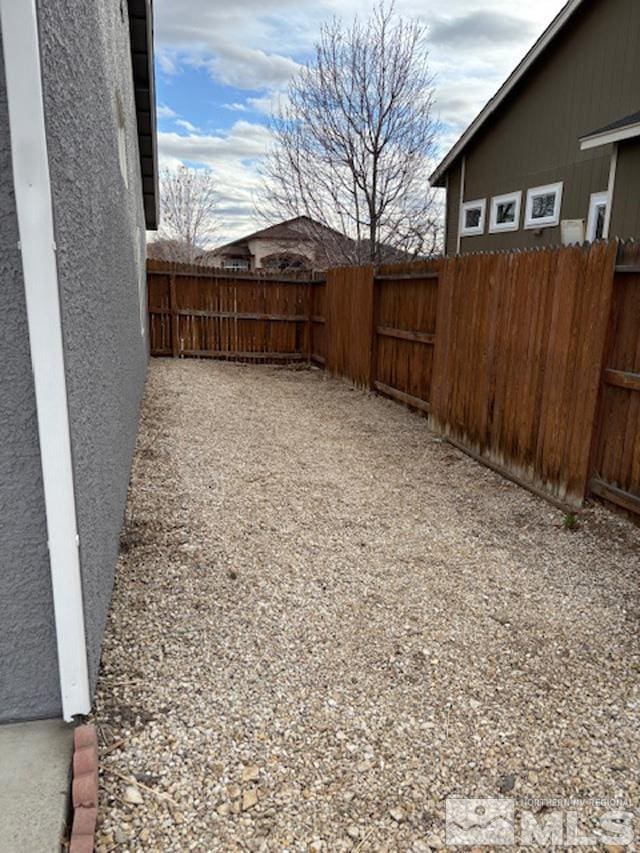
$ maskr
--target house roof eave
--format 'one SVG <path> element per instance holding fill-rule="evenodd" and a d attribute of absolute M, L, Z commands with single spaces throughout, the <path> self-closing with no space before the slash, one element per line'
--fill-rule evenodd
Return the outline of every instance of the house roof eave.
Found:
<path fill-rule="evenodd" d="M 158 228 L 159 214 L 158 163 L 154 65 L 153 28 L 153 0 L 129 0 L 128 6 L 133 74 L 139 145 L 145 221 L 148 230 L 154 230 Z"/>
<path fill-rule="evenodd" d="M 640 137 L 640 111 L 590 133 L 580 138 L 580 144 L 581 150 L 587 150 Z"/>

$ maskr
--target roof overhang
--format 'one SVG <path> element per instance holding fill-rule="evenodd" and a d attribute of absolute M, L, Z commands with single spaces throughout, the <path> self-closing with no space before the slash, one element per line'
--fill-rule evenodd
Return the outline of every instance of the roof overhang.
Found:
<path fill-rule="evenodd" d="M 621 127 L 605 130 L 588 135 L 580 139 L 580 147 L 582 151 L 587 150 L 640 137 L 640 121 Z"/>
<path fill-rule="evenodd" d="M 248 247 L 243 244 L 232 244 L 218 248 L 207 253 L 208 255 L 215 256 L 242 257 L 250 257 L 251 254 Z"/>
<path fill-rule="evenodd" d="M 154 67 L 153 32 L 153 17 L 152 0 L 129 0 L 128 4 L 135 99 L 137 119 L 142 185 L 146 227 L 150 230 L 157 230 L 159 216 L 158 205 L 158 167 Z"/>
<path fill-rule="evenodd" d="M 487 104 L 438 166 L 431 176 L 430 181 L 431 185 L 437 187 L 444 187 L 446 174 L 473 138 L 485 123 L 495 112 L 529 70 L 539 57 L 553 41 L 585 0 L 569 0 L 547 29 L 538 40 L 495 95 Z"/>

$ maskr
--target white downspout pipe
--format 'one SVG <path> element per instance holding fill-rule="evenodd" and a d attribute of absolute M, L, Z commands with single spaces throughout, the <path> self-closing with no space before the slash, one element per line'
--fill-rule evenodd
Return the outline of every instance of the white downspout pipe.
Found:
<path fill-rule="evenodd" d="M 466 170 L 466 158 L 464 155 L 461 159 L 461 170 L 460 189 L 457 233 L 456 254 L 459 255 L 461 251 L 461 243 L 462 237 L 461 233 L 462 225 L 462 210 L 465 198 Z"/>
<path fill-rule="evenodd" d="M 71 447 L 52 204 L 45 123 L 36 2 L 32 0 L 0 0 L 0 12 L 9 116 L 14 184 L 24 281 L 32 367 L 34 380 L 55 618 L 63 715 L 65 720 L 88 713 L 91 705 L 88 675 L 87 656 Z"/>
<path fill-rule="evenodd" d="M 609 239 L 610 235 L 611 225 L 615 195 L 616 181 L 619 152 L 619 147 L 618 143 L 614 143 L 611 157 L 608 186 L 607 199 L 607 204 L 603 234 L 603 239 Z"/>

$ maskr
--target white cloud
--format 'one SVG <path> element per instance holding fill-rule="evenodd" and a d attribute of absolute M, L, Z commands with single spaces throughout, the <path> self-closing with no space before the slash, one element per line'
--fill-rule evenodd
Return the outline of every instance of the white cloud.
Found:
<path fill-rule="evenodd" d="M 170 132 L 159 132 L 158 139 L 161 168 L 175 169 L 183 162 L 208 167 L 214 171 L 219 200 L 217 214 L 221 225 L 216 234 L 216 243 L 223 243 L 256 229 L 260 223 L 255 207 L 260 184 L 258 165 L 268 148 L 270 140 L 270 133 L 264 126 L 240 120 L 227 131 L 214 134 L 191 133 L 187 135 Z"/>
<path fill-rule="evenodd" d="M 266 115 L 273 113 L 279 98 L 272 95 L 265 95 L 267 96 L 257 98 L 253 97 L 248 99 L 247 102 L 252 109 Z"/>
<path fill-rule="evenodd" d="M 259 97 L 248 97 L 244 103 L 237 102 L 227 103 L 223 104 L 224 109 L 237 112 L 253 112 L 265 115 L 271 115 L 276 109 L 278 104 L 282 103 L 286 96 L 281 93 L 272 93 Z"/>
<path fill-rule="evenodd" d="M 237 88 L 250 90 L 280 88 L 286 85 L 300 66 L 291 58 L 239 45 L 226 44 L 219 47 L 214 57 L 207 64 L 212 76 L 224 84 Z"/>
<path fill-rule="evenodd" d="M 205 65 L 219 82 L 245 90 L 261 90 L 285 85 L 298 66 L 293 57 L 305 42 L 310 15 L 297 4 L 286 0 L 264 0 L 252 2 L 237 0 L 224 6 L 216 3 L 205 4 L 195 0 L 159 0 L 156 5 L 156 38 L 161 47 L 159 64 L 162 71 L 171 74 L 183 64 Z"/>
<path fill-rule="evenodd" d="M 162 104 L 157 107 L 157 118 L 164 118 L 168 119 L 173 118 L 177 118 L 178 114 L 173 109 L 166 105 Z"/>
<path fill-rule="evenodd" d="M 191 133 L 198 133 L 200 129 L 187 120 L 181 119 L 177 119 L 175 122 L 176 125 L 186 130 Z"/>
<path fill-rule="evenodd" d="M 158 137 L 159 150 L 163 153 L 192 162 L 214 165 L 228 158 L 242 160 L 248 160 L 262 157 L 269 146 L 270 136 L 268 129 L 262 125 L 240 120 L 233 125 L 228 132 L 217 134 L 204 134 L 192 133 L 186 136 L 173 132 L 159 132 Z"/>
<path fill-rule="evenodd" d="M 435 18 L 430 22 L 429 33 L 429 40 L 436 45 L 463 48 L 471 48 L 476 50 L 487 43 L 493 47 L 500 43 L 513 44 L 532 37 L 536 29 L 532 21 L 506 13 L 482 9 L 452 17 Z"/>
<path fill-rule="evenodd" d="M 176 75 L 179 71 L 179 65 L 172 51 L 161 46 L 155 49 L 155 59 L 161 71 L 166 75 Z"/>

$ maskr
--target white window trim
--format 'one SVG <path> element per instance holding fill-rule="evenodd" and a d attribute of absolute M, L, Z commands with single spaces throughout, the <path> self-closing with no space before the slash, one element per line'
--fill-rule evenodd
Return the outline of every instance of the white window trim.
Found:
<path fill-rule="evenodd" d="M 498 196 L 492 197 L 491 204 L 489 233 L 499 233 L 519 230 L 520 228 L 522 197 L 522 191 L 518 191 Z M 516 208 L 516 215 L 513 223 L 497 223 L 497 209 L 499 204 L 515 202 Z"/>
<path fill-rule="evenodd" d="M 588 219 L 586 237 L 587 241 L 593 242 L 597 239 L 595 233 L 597 222 L 597 208 L 604 205 L 608 208 L 605 214 L 605 220 L 602 240 L 606 238 L 606 226 L 609 201 L 609 190 L 591 194 L 590 198 Z"/>
<path fill-rule="evenodd" d="M 478 236 L 483 235 L 485 231 L 486 211 L 487 202 L 485 198 L 473 201 L 463 202 L 461 207 L 460 224 L 460 236 Z M 480 222 L 477 227 L 469 228 L 465 228 L 466 216 L 466 211 L 478 208 L 481 210 Z"/>
<path fill-rule="evenodd" d="M 223 260 L 222 269 L 230 271 L 249 271 L 249 260 L 239 260 Z"/>
<path fill-rule="evenodd" d="M 525 229 L 536 229 L 558 226 L 560 222 L 563 192 L 563 182 L 558 182 L 553 184 L 545 185 L 532 188 L 527 191 L 527 197 L 525 213 Z M 540 219 L 532 219 L 533 202 L 536 197 L 549 194 L 556 194 L 556 204 L 555 211 L 553 216 Z"/>

